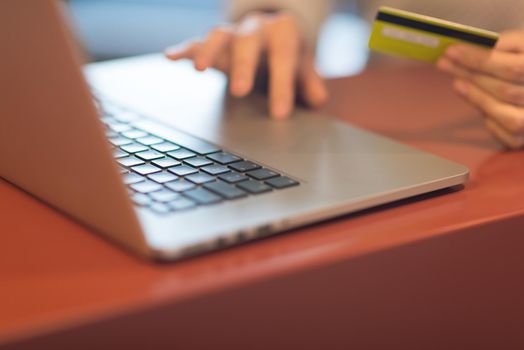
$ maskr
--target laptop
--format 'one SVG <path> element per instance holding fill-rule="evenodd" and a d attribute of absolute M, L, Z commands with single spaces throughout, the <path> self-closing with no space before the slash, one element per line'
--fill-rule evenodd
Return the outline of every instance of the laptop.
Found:
<path fill-rule="evenodd" d="M 406 198 L 462 184 L 468 179 L 468 168 L 314 112 L 300 109 L 288 121 L 274 121 L 267 117 L 264 97 L 256 96 L 246 100 L 227 100 L 225 78 L 218 72 L 200 74 L 193 71 L 188 62 L 171 63 L 156 55 L 90 65 L 83 72 L 76 45 L 69 32 L 59 2 L 50 0 L 3 0 L 0 4 L 0 41 L 3 45 L 0 72 L 1 103 L 0 108 L 0 173 L 1 177 L 123 247 L 153 260 L 175 260 L 239 244 L 308 224 Z"/>

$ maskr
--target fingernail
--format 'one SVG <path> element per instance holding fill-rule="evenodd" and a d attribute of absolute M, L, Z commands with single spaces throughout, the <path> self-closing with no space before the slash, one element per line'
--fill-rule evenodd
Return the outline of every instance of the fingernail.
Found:
<path fill-rule="evenodd" d="M 184 52 L 184 51 L 188 49 L 189 45 L 187 42 L 183 42 L 185 43 L 182 43 L 174 45 L 168 47 L 164 50 L 164 54 L 169 57 L 172 56 L 177 56 Z"/>
<path fill-rule="evenodd" d="M 180 52 L 180 49 L 177 47 L 169 47 L 164 50 L 164 52 L 165 56 L 169 57 L 174 56 Z"/>
<path fill-rule="evenodd" d="M 317 93 L 312 102 L 314 108 L 319 107 L 326 103 L 326 102 L 328 98 L 328 93 L 326 89 L 319 89 Z"/>
<path fill-rule="evenodd" d="M 200 71 L 203 71 L 207 69 L 208 67 L 208 63 L 206 59 L 199 59 L 195 61 L 195 68 Z"/>
<path fill-rule="evenodd" d="M 240 97 L 245 96 L 247 93 L 247 83 L 245 79 L 237 79 L 232 83 L 231 87 L 231 91 L 233 95 Z"/>
<path fill-rule="evenodd" d="M 444 71 L 448 71 L 451 69 L 451 65 L 450 61 L 444 58 L 442 58 L 438 60 L 437 64 L 437 68 L 440 70 Z"/>
<path fill-rule="evenodd" d="M 272 116 L 277 119 L 282 119 L 286 118 L 289 115 L 290 111 L 288 104 L 284 103 L 278 103 L 273 109 L 273 111 Z"/>

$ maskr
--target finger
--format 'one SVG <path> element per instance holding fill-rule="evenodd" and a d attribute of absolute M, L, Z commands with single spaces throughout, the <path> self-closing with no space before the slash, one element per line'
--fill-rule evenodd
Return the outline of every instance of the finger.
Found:
<path fill-rule="evenodd" d="M 524 147 L 524 135 L 514 135 L 507 132 L 506 130 L 493 120 L 487 119 L 485 123 L 487 129 L 508 148 L 516 150 Z"/>
<path fill-rule="evenodd" d="M 508 31 L 501 33 L 495 49 L 505 51 L 519 53 L 524 51 L 524 32 L 520 30 L 515 30 L 513 31 Z"/>
<path fill-rule="evenodd" d="M 524 59 L 519 55 L 512 53 L 496 50 L 488 50 L 467 45 L 455 45 L 450 47 L 446 50 L 445 57 L 469 69 L 487 74 L 516 83 L 524 83 Z"/>
<path fill-rule="evenodd" d="M 232 27 L 221 27 L 214 30 L 210 33 L 205 41 L 196 55 L 195 60 L 195 69 L 202 71 L 206 69 L 215 65 L 217 58 L 222 51 L 226 48 L 230 41 L 232 37 Z"/>
<path fill-rule="evenodd" d="M 191 60 L 200 47 L 201 44 L 195 41 L 188 41 L 183 43 L 169 47 L 165 49 L 164 53 L 167 58 L 171 60 L 177 60 L 186 58 Z"/>
<path fill-rule="evenodd" d="M 488 75 L 467 69 L 445 58 L 442 58 L 438 61 L 437 66 L 440 70 L 459 78 L 467 80 L 475 84 L 496 98 L 507 103 L 519 106 L 524 106 L 524 86 L 511 83 L 504 80 L 498 79 Z"/>
<path fill-rule="evenodd" d="M 231 87 L 231 93 L 236 96 L 245 96 L 252 90 L 254 83 L 256 74 L 260 59 L 261 49 L 261 34 L 257 32 L 245 34 L 241 33 L 236 38 L 233 43 L 230 75 Z"/>
<path fill-rule="evenodd" d="M 229 75 L 230 70 L 231 60 L 229 54 L 229 52 L 224 52 L 220 54 L 219 54 L 217 58 L 215 60 L 213 67 L 221 71 L 227 75 Z"/>
<path fill-rule="evenodd" d="M 290 15 L 280 15 L 271 24 L 268 31 L 269 71 L 269 94 L 271 115 L 276 118 L 284 118 L 288 116 L 293 108 L 295 97 L 295 79 L 296 75 L 299 50 L 299 31 L 293 19 Z"/>
<path fill-rule="evenodd" d="M 316 69 L 314 59 L 314 55 L 312 52 L 307 54 L 300 66 L 298 79 L 304 101 L 309 106 L 315 108 L 319 107 L 327 101 L 328 93 L 325 82 Z"/>
<path fill-rule="evenodd" d="M 467 81 L 458 79 L 455 83 L 455 89 L 465 98 L 474 105 L 481 109 L 489 119 L 492 119 L 507 130 L 509 134 L 518 135 L 524 133 L 524 109 L 500 102 L 477 86 Z"/>

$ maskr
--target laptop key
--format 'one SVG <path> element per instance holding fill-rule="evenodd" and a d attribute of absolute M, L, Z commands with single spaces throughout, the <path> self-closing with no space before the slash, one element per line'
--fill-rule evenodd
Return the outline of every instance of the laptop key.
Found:
<path fill-rule="evenodd" d="M 154 203 L 150 205 L 149 208 L 156 213 L 159 214 L 163 215 L 168 214 L 171 212 L 171 208 L 165 204 L 161 203 Z"/>
<path fill-rule="evenodd" d="M 250 178 L 240 173 L 235 172 L 231 172 L 229 173 L 228 173 L 218 176 L 218 178 L 226 182 L 233 184 L 248 180 Z"/>
<path fill-rule="evenodd" d="M 266 180 L 275 177 L 279 176 L 279 174 L 268 169 L 257 169 L 259 170 L 250 171 L 245 174 L 257 180 Z"/>
<path fill-rule="evenodd" d="M 156 183 L 152 181 L 147 180 L 145 181 L 130 185 L 131 188 L 136 191 L 142 193 L 149 193 L 157 191 L 163 189 L 162 185 Z"/>
<path fill-rule="evenodd" d="M 172 143 L 166 142 L 150 146 L 157 151 L 164 153 L 174 151 L 180 149 L 180 147 L 179 146 Z"/>
<path fill-rule="evenodd" d="M 209 165 L 201 168 L 201 170 L 211 175 L 215 175 L 214 176 L 222 174 L 227 173 L 230 171 L 227 167 L 221 165 L 213 164 L 214 165 Z"/>
<path fill-rule="evenodd" d="M 264 183 L 253 180 L 248 180 L 250 181 L 245 181 L 238 184 L 236 185 L 240 188 L 253 194 L 258 194 L 268 192 L 272 190 L 272 188 Z"/>
<path fill-rule="evenodd" d="M 129 111 L 122 111 L 114 112 L 113 116 L 115 119 L 123 123 L 127 123 L 135 121 L 141 119 L 140 115 L 137 114 Z"/>
<path fill-rule="evenodd" d="M 281 177 L 274 178 L 266 181 L 266 184 L 268 184 L 273 187 L 277 189 L 281 189 L 296 186 L 300 184 L 296 181 L 284 176 L 279 176 Z"/>
<path fill-rule="evenodd" d="M 198 171 L 197 169 L 184 165 L 179 165 L 181 166 L 176 166 L 168 169 L 169 172 L 173 173 L 178 176 L 185 176 L 191 174 L 197 173 Z"/>
<path fill-rule="evenodd" d="M 145 164 L 137 166 L 130 168 L 134 171 L 140 174 L 141 175 L 147 175 L 162 171 L 162 169 L 150 164 Z"/>
<path fill-rule="evenodd" d="M 145 136 L 147 137 L 137 138 L 136 141 L 147 146 L 149 146 L 162 143 L 164 142 L 164 140 L 154 136 Z"/>
<path fill-rule="evenodd" d="M 214 163 L 210 160 L 206 158 L 202 157 L 193 157 L 191 158 L 185 159 L 184 162 L 194 167 L 200 167 L 212 164 Z"/>
<path fill-rule="evenodd" d="M 196 204 L 191 200 L 190 199 L 182 197 L 178 199 L 168 203 L 168 207 L 169 206 L 176 211 L 181 211 L 190 209 L 196 207 Z"/>
<path fill-rule="evenodd" d="M 164 156 L 163 154 L 155 151 L 149 150 L 148 151 L 140 152 L 135 154 L 135 156 L 139 158 L 144 160 L 149 161 L 156 159 L 163 158 Z"/>
<path fill-rule="evenodd" d="M 148 136 L 149 135 L 145 132 L 140 130 L 134 129 L 127 131 L 122 133 L 123 136 L 129 138 L 133 139 L 140 138 Z"/>
<path fill-rule="evenodd" d="M 196 174 L 189 175 L 184 178 L 198 185 L 210 182 L 215 181 L 215 177 L 209 175 L 204 173 L 194 173 Z"/>
<path fill-rule="evenodd" d="M 136 153 L 146 151 L 150 148 L 138 143 L 129 143 L 131 144 L 121 146 L 120 148 L 126 152 L 131 153 Z"/>
<path fill-rule="evenodd" d="M 135 173 L 128 173 L 123 176 L 123 182 L 128 185 L 140 182 L 145 180 L 145 177 L 142 176 Z"/>
<path fill-rule="evenodd" d="M 182 192 L 195 188 L 196 186 L 194 183 L 181 179 L 166 183 L 165 186 L 170 189 L 177 192 Z"/>
<path fill-rule="evenodd" d="M 100 118 L 100 119 L 104 124 L 109 126 L 109 125 L 113 123 L 117 123 L 117 120 L 113 118 L 114 117 L 107 115 L 105 115 Z"/>
<path fill-rule="evenodd" d="M 167 157 L 163 158 L 162 158 L 154 160 L 151 163 L 157 166 L 165 169 L 168 168 L 176 166 L 181 164 L 180 162 L 171 158 Z"/>
<path fill-rule="evenodd" d="M 164 190 L 157 191 L 150 194 L 150 197 L 159 202 L 170 202 L 176 199 L 180 198 L 180 194 L 171 191 L 166 189 L 162 189 Z"/>
<path fill-rule="evenodd" d="M 120 133 L 128 131 L 132 129 L 132 127 L 131 126 L 127 124 L 116 123 L 112 123 L 108 125 L 110 129 L 118 133 Z"/>
<path fill-rule="evenodd" d="M 195 153 L 185 149 L 178 149 L 180 150 L 173 151 L 168 153 L 169 156 L 174 158 L 178 160 L 183 160 L 189 158 L 194 157 L 197 155 Z"/>
<path fill-rule="evenodd" d="M 205 184 L 204 187 L 209 190 L 219 195 L 224 198 L 229 200 L 241 198 L 247 196 L 246 192 L 238 188 L 223 182 L 212 182 L 214 183 Z"/>
<path fill-rule="evenodd" d="M 133 156 L 129 156 L 131 157 L 128 157 L 117 159 L 117 162 L 121 165 L 127 167 L 131 167 L 143 164 L 145 163 L 144 161 L 137 158 Z"/>
<path fill-rule="evenodd" d="M 184 195 L 195 201 L 199 204 L 206 205 L 214 204 L 219 202 L 221 201 L 221 197 L 205 189 L 201 188 L 197 188 L 192 190 L 184 192 Z"/>
<path fill-rule="evenodd" d="M 115 137 L 109 138 L 109 142 L 115 146 L 121 146 L 129 144 L 133 142 L 132 140 L 124 137 L 122 137 L 118 136 L 120 137 Z"/>
<path fill-rule="evenodd" d="M 243 160 L 239 157 L 229 153 L 223 152 L 219 152 L 221 153 L 217 153 L 209 155 L 207 157 L 212 160 L 218 163 L 225 165 Z"/>
<path fill-rule="evenodd" d="M 153 202 L 151 198 L 148 196 L 144 194 L 140 193 L 136 193 L 131 196 L 132 201 L 136 204 L 140 206 L 146 206 L 152 203 Z"/>
<path fill-rule="evenodd" d="M 107 138 L 114 138 L 119 137 L 119 134 L 113 131 L 109 130 L 108 129 L 105 133 Z"/>
<path fill-rule="evenodd" d="M 157 173 L 151 174 L 147 176 L 149 179 L 161 184 L 162 184 L 173 181 L 178 179 L 179 178 L 175 175 L 167 172 L 161 172 Z"/>
<path fill-rule="evenodd" d="M 252 162 L 248 161 L 240 161 L 242 162 L 237 162 L 229 165 L 230 167 L 231 168 L 237 171 L 242 172 L 246 172 L 258 169 L 260 168 L 260 166 Z"/>
<path fill-rule="evenodd" d="M 117 158 L 121 158 L 129 156 L 129 154 L 128 153 L 123 151 L 119 149 L 115 149 L 113 152 L 113 157 L 119 159 Z"/>

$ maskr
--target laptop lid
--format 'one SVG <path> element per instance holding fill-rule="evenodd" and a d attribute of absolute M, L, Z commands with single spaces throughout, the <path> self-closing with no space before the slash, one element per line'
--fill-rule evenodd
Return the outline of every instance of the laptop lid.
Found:
<path fill-rule="evenodd" d="M 2 63 L 0 67 L 0 176 L 96 230 L 138 252 L 148 255 L 148 250 L 139 224 L 113 159 L 89 91 L 84 81 L 74 43 L 63 20 L 59 3 L 52 0 L 2 0 L 0 4 L 0 41 L 2 45 Z"/>

